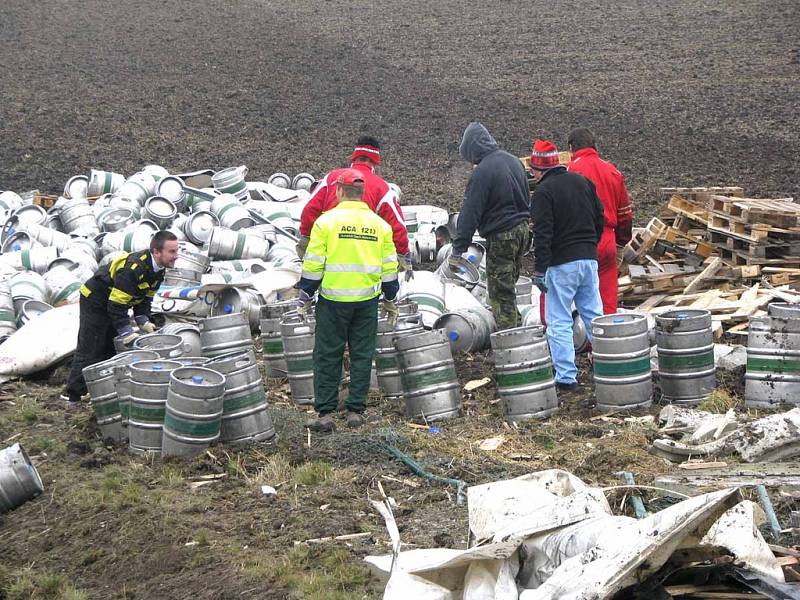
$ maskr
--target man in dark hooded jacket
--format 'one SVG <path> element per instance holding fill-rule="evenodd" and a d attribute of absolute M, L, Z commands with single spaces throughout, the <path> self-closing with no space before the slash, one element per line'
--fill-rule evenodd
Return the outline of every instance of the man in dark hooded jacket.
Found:
<path fill-rule="evenodd" d="M 527 177 L 521 161 L 510 153 L 500 150 L 497 143 L 485 127 L 480 122 L 472 122 L 465 129 L 459 151 L 462 158 L 475 166 L 466 188 L 464 200 L 458 219 L 456 236 L 453 241 L 450 267 L 457 270 L 459 260 L 471 242 L 476 229 L 487 241 L 487 285 L 490 304 L 499 330 L 520 326 L 520 318 L 516 305 L 515 286 L 520 274 L 522 257 L 529 247 L 531 234 L 529 229 L 530 205 Z"/>

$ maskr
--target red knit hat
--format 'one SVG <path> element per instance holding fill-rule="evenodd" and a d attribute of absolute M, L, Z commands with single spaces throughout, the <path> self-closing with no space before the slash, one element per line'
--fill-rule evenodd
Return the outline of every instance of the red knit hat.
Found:
<path fill-rule="evenodd" d="M 555 167 L 559 165 L 559 154 L 556 146 L 548 140 L 542 140 L 537 138 L 533 145 L 530 160 L 530 165 L 532 169 L 543 171 Z"/>
<path fill-rule="evenodd" d="M 356 158 L 363 157 L 367 158 L 376 165 L 381 165 L 381 157 L 379 148 L 373 145 L 367 144 L 359 144 L 354 149 L 351 156 L 351 161 L 354 161 Z"/>

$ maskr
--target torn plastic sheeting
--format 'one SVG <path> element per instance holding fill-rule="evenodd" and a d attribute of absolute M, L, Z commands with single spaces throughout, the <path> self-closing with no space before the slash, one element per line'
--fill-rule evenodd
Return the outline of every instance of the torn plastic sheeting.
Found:
<path fill-rule="evenodd" d="M 75 351 L 79 326 L 79 304 L 70 304 L 50 309 L 24 325 L 5 340 L 0 348 L 0 382 L 5 382 L 12 379 L 40 371 L 67 357 Z"/>
<path fill-rule="evenodd" d="M 659 569 L 677 548 L 687 545 L 693 545 L 692 537 L 696 531 L 705 532 L 721 514 L 729 508 L 738 493 L 734 488 L 690 498 L 641 520 L 631 519 L 629 526 L 620 528 L 616 534 L 602 536 L 595 545 L 564 560 L 547 580 L 536 589 L 522 591 L 518 600 L 593 600 L 610 597 L 617 592 L 642 580 Z M 579 538 L 564 539 L 565 543 L 580 543 Z M 552 534 L 542 534 L 540 543 L 545 545 L 547 536 Z"/>
<path fill-rule="evenodd" d="M 415 575 L 433 584 L 458 593 L 455 598 L 461 599 L 470 564 L 476 561 L 490 561 L 507 559 L 515 553 L 519 543 L 518 539 L 505 542 L 499 542 L 464 550 L 446 549 L 419 549 L 400 553 L 395 568 L 408 574 Z M 391 554 L 381 556 L 368 556 L 364 559 L 372 568 L 376 575 L 385 579 L 390 572 L 392 560 Z M 410 595 L 384 596 L 384 600 L 406 600 Z M 512 600 L 516 600 L 516 596 L 511 596 Z"/>
<path fill-rule="evenodd" d="M 524 517 L 535 514 L 545 507 L 552 505 L 558 497 L 566 497 L 579 490 L 588 488 L 583 481 L 566 471 L 558 469 L 551 469 L 528 474 L 512 479 L 493 482 L 469 487 L 467 491 L 470 534 L 478 543 L 496 537 L 496 533 L 506 525 Z"/>
<path fill-rule="evenodd" d="M 763 513 L 758 505 L 750 501 L 743 501 L 724 513 L 711 527 L 701 541 L 700 545 L 724 547 L 729 550 L 734 556 L 738 564 L 757 574 L 778 582 L 785 582 L 783 571 L 777 562 L 774 555 L 758 529 L 757 522 L 763 522 Z"/>

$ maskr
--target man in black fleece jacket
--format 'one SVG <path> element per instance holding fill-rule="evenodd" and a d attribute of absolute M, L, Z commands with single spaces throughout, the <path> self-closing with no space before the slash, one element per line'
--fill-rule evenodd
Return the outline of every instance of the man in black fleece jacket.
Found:
<path fill-rule="evenodd" d="M 532 202 L 532 212 L 535 249 L 534 282 L 545 294 L 545 317 L 550 348 L 556 372 L 556 384 L 559 389 L 573 390 L 577 387 L 577 373 L 572 333 L 572 308 L 573 302 L 584 323 L 591 342 L 591 320 L 603 314 L 598 275 L 597 248 L 604 226 L 604 212 L 593 183 L 583 176 L 569 172 L 559 164 L 557 148 L 551 142 L 537 139 L 533 147 L 530 164 L 537 185 Z"/>
<path fill-rule="evenodd" d="M 470 244 L 476 229 L 487 241 L 487 284 L 489 300 L 499 330 L 516 327 L 521 323 L 517 309 L 515 286 L 520 274 L 522 257 L 531 244 L 529 227 L 530 205 L 527 177 L 521 161 L 510 153 L 500 150 L 495 140 L 480 122 L 472 122 L 465 129 L 459 151 L 462 158 L 475 165 L 467 186 L 449 261 L 451 268 L 458 268 L 458 260 Z"/>

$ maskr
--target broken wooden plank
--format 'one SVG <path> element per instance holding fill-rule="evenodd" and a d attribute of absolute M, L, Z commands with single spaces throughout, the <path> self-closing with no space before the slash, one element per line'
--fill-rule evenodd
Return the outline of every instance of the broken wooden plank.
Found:
<path fill-rule="evenodd" d="M 800 490 L 800 463 L 742 463 L 730 465 L 719 469 L 711 469 L 694 472 L 666 474 L 656 478 L 653 485 L 683 494 L 692 495 L 732 487 L 764 485 L 769 488 L 781 488 L 787 490 Z"/>
<path fill-rule="evenodd" d="M 685 288 L 683 294 L 687 294 L 692 293 L 700 289 L 702 285 L 716 273 L 721 267 L 723 263 L 721 258 L 716 257 L 706 266 L 704 270 L 693 279 Z"/>

